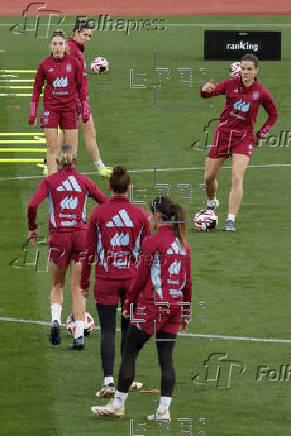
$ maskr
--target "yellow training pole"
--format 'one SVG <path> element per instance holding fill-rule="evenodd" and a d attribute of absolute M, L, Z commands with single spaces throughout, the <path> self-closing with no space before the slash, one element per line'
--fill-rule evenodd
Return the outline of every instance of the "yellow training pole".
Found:
<path fill-rule="evenodd" d="M 34 79 L 7 79 L 5 80 L 0 80 L 0 83 L 4 83 L 17 82 L 34 82 Z"/>
<path fill-rule="evenodd" d="M 31 158 L 33 159 L 28 158 L 20 159 L 22 158 L 18 158 L 14 159 L 0 159 L 0 163 L 43 163 L 44 161 L 44 159 Z"/>
<path fill-rule="evenodd" d="M 41 139 L 35 140 L 0 140 L 0 144 L 45 144 L 46 142 L 46 140 L 42 138 Z"/>
<path fill-rule="evenodd" d="M 5 73 L 35 73 L 38 71 L 36 70 L 0 70 L 0 74 Z"/>
<path fill-rule="evenodd" d="M 0 85 L 0 89 L 33 89 L 33 86 L 4 86 Z"/>
<path fill-rule="evenodd" d="M 46 135 L 42 132 L 43 133 L 15 133 L 9 132 L 5 133 L 1 132 L 0 135 L 1 136 L 23 136 L 21 135 L 26 136 L 43 136 Z"/>
<path fill-rule="evenodd" d="M 12 152 L 12 153 L 17 152 L 30 153 L 28 152 L 46 153 L 47 151 L 47 149 L 22 148 L 1 148 L 0 146 L 0 152 Z"/>
<path fill-rule="evenodd" d="M 32 97 L 32 94 L 22 94 L 10 93 L 8 94 L 0 94 L 0 97 L 29 97 L 27 96 Z M 42 93 L 40 96 L 41 97 L 43 97 Z"/>

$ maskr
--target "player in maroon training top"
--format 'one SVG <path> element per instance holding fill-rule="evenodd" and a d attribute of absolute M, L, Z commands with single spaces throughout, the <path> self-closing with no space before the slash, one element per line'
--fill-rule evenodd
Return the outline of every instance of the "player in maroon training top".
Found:
<path fill-rule="evenodd" d="M 79 117 L 78 126 L 82 127 L 86 148 L 88 153 L 91 157 L 100 175 L 104 177 L 109 177 L 112 171 L 112 167 L 106 167 L 102 161 L 96 139 L 96 131 L 92 113 L 87 123 L 82 122 L 80 101 L 78 98 L 77 103 Z M 78 21 L 73 30 L 73 38 L 68 38 L 68 43 L 70 54 L 71 56 L 76 57 L 82 66 L 83 70 L 83 77 L 86 84 L 87 94 L 87 99 L 89 102 L 89 93 L 87 87 L 87 73 L 86 64 L 84 56 L 84 49 L 86 44 L 91 40 L 92 34 L 92 29 L 87 21 Z"/>
<path fill-rule="evenodd" d="M 97 187 L 93 181 L 77 172 L 74 167 L 75 159 L 70 145 L 62 145 L 59 160 L 61 167 L 57 172 L 41 181 L 37 190 L 29 202 L 28 213 L 29 239 L 32 244 L 37 237 L 36 213 L 39 205 L 47 196 L 49 200 L 49 227 L 50 231 L 49 246 L 49 259 L 53 282 L 51 297 L 52 323 L 50 340 L 53 345 L 57 345 L 61 342 L 60 334 L 61 316 L 63 297 L 63 290 L 67 267 L 71 265 L 71 286 L 73 309 L 73 314 L 76 321 L 76 328 L 73 346 L 80 349 L 84 347 L 84 328 L 85 304 L 80 286 L 81 272 L 81 263 L 85 259 L 87 238 L 86 215 L 86 201 L 89 196 L 99 203 L 105 203 L 108 199 Z"/>
<path fill-rule="evenodd" d="M 123 316 L 130 317 L 130 306 L 136 306 L 128 331 L 125 347 L 119 372 L 118 389 L 115 394 L 114 401 L 105 406 L 90 408 L 94 414 L 105 416 L 124 416 L 124 403 L 128 395 L 129 387 L 134 377 L 135 369 L 135 361 L 139 351 L 151 336 L 155 337 L 161 374 L 161 396 L 158 408 L 155 415 L 148 416 L 149 420 L 159 419 L 170 420 L 170 407 L 175 380 L 175 373 L 172 356 L 177 333 L 181 325 L 185 331 L 190 320 L 191 314 L 192 283 L 191 274 L 190 248 L 186 241 L 185 213 L 181 206 L 173 204 L 169 197 L 158 197 L 151 205 L 153 226 L 159 230 L 155 235 L 146 238 L 143 244 L 138 270 L 128 296 L 125 302 Z"/>
<path fill-rule="evenodd" d="M 43 60 L 39 65 L 35 78 L 32 101 L 30 105 L 29 124 L 36 125 L 37 119 L 37 110 L 40 96 L 45 80 L 46 84 L 43 99 L 43 112 L 41 118 L 41 126 L 45 131 L 47 146 L 47 156 L 48 174 L 50 175 L 57 171 L 56 159 L 56 155 L 58 148 L 58 125 L 63 129 L 65 143 L 71 144 L 76 152 L 77 150 L 78 140 L 76 99 L 78 97 L 81 103 L 81 109 L 83 121 L 88 122 L 90 115 L 90 109 L 86 99 L 86 83 L 83 79 L 81 66 L 76 58 L 68 55 L 68 48 L 65 35 L 61 30 L 53 31 L 50 44 L 51 56 Z"/>
<path fill-rule="evenodd" d="M 104 373 L 104 386 L 96 395 L 100 397 L 114 396 L 114 361 L 116 318 L 116 310 L 120 299 L 122 308 L 123 303 L 137 270 L 141 244 L 146 236 L 151 235 L 149 219 L 146 212 L 141 208 L 130 203 L 128 196 L 130 185 L 130 176 L 124 167 L 116 166 L 109 180 L 109 186 L 111 193 L 111 200 L 100 207 L 95 208 L 91 213 L 88 234 L 88 241 L 87 246 L 92 260 L 97 250 L 97 260 L 95 274 L 95 286 L 94 290 L 96 305 L 100 321 L 101 335 L 100 349 L 102 365 Z M 121 320 L 121 353 L 122 355 L 128 322 L 122 315 Z M 87 269 L 83 269 L 81 288 L 89 288 L 90 265 L 88 262 Z"/>
<path fill-rule="evenodd" d="M 207 98 L 219 95 L 226 95 L 226 102 L 218 123 L 210 149 L 207 155 L 205 169 L 205 186 L 208 199 L 206 208 L 215 210 L 219 203 L 216 197 L 218 187 L 217 176 L 226 158 L 232 156 L 232 187 L 229 198 L 229 213 L 226 222 L 226 230 L 235 230 L 234 222 L 243 196 L 243 178 L 253 151 L 254 147 L 261 147 L 262 140 L 267 134 L 278 118 L 278 111 L 271 95 L 268 90 L 259 83 L 256 78 L 258 71 L 258 58 L 251 54 L 245 54 L 241 62 L 241 77 L 223 81 L 214 86 L 213 79 L 205 84 L 200 91 L 202 97 Z M 268 119 L 254 137 L 254 131 L 258 110 L 261 104 L 268 114 Z"/>

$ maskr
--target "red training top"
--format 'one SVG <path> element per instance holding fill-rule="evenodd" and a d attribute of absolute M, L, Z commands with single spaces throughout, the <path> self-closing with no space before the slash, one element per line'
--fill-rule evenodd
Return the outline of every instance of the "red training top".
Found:
<path fill-rule="evenodd" d="M 67 42 L 68 42 L 69 49 L 70 55 L 71 56 L 75 57 L 79 62 L 82 68 L 82 72 L 84 84 L 86 91 L 87 94 L 89 94 L 88 90 L 87 79 L 87 72 L 85 58 L 83 52 L 84 54 L 84 45 L 79 43 L 73 38 L 68 38 Z"/>
<path fill-rule="evenodd" d="M 62 109 L 71 110 L 71 107 L 76 108 L 76 99 L 78 96 L 81 101 L 86 101 L 86 85 L 82 78 L 82 68 L 77 59 L 66 54 L 63 58 L 58 59 L 51 56 L 43 60 L 39 65 L 35 78 L 32 101 L 38 105 L 40 95 L 45 81 L 46 81 L 46 86 L 44 94 L 43 104 L 44 110 L 51 110 Z"/>
<path fill-rule="evenodd" d="M 47 197 L 49 197 L 49 213 L 50 211 L 49 226 L 50 230 L 54 230 L 62 232 L 80 229 L 86 224 L 86 202 L 88 195 L 100 203 L 105 203 L 108 199 L 98 188 L 92 180 L 77 172 L 76 168 L 70 167 L 63 167 L 52 175 L 42 179 L 37 190 L 29 202 L 28 209 L 28 222 L 29 230 L 33 230 L 37 228 L 36 220 L 37 210 L 40 203 Z"/>
<path fill-rule="evenodd" d="M 137 304 L 140 306 L 153 307 L 155 303 L 166 302 L 172 306 L 182 302 L 191 303 L 192 295 L 192 284 L 191 269 L 190 248 L 187 243 L 185 250 L 181 245 L 179 240 L 173 231 L 171 225 L 163 225 L 159 227 L 157 234 L 147 238 L 144 242 L 142 248 L 142 255 L 140 259 L 138 270 L 124 305 L 124 309 L 129 311 L 130 303 Z"/>
<path fill-rule="evenodd" d="M 278 113 L 277 108 L 269 91 L 264 87 L 255 79 L 254 84 L 249 87 L 245 87 L 242 81 L 241 77 L 222 81 L 216 85 L 214 91 L 207 92 L 200 89 L 200 94 L 202 98 L 207 98 L 219 95 L 226 95 L 226 102 L 219 119 L 218 128 L 226 133 L 230 133 L 231 130 L 238 132 L 240 134 L 245 132 L 253 134 L 257 117 L 259 106 L 262 105 L 268 114 L 268 119 L 257 133 L 258 138 L 263 138 L 275 123 L 278 117 Z"/>
<path fill-rule="evenodd" d="M 91 266 L 97 251 L 97 260 L 95 274 L 95 278 L 122 279 L 130 278 L 134 276 L 137 270 L 141 244 L 146 236 L 151 235 L 150 225 L 148 217 L 145 211 L 141 208 L 131 204 L 127 197 L 121 196 L 112 196 L 108 202 L 100 207 L 96 207 L 91 213 L 88 234 L 88 241 L 87 246 L 89 255 L 85 267 L 82 272 L 81 287 L 85 289 L 89 286 L 89 281 Z"/>

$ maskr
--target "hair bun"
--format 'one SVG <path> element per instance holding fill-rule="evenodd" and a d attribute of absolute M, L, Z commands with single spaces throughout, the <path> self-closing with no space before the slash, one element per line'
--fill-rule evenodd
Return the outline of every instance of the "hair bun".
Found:
<path fill-rule="evenodd" d="M 123 176 L 127 170 L 125 167 L 121 166 L 116 166 L 113 171 L 113 174 L 120 177 L 121 176 Z"/>

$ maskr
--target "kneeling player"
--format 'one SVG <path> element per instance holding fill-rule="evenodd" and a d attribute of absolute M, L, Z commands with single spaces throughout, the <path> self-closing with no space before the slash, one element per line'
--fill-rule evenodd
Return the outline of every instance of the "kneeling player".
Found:
<path fill-rule="evenodd" d="M 190 249 L 186 241 L 185 213 L 181 207 L 172 203 L 168 197 L 159 197 L 152 203 L 151 210 L 156 219 L 153 225 L 159 230 L 156 234 L 145 239 L 143 246 L 137 274 L 128 297 L 125 302 L 123 316 L 130 318 L 130 303 L 137 306 L 129 327 L 123 356 L 119 372 L 118 389 L 115 394 L 114 401 L 105 406 L 97 406 L 90 408 L 94 414 L 105 416 L 124 416 L 124 401 L 127 399 L 129 387 L 133 380 L 135 372 L 135 361 L 138 353 L 151 336 L 155 336 L 159 362 L 161 369 L 161 397 L 156 414 L 148 416 L 149 420 L 170 420 L 170 407 L 175 380 L 175 372 L 172 357 L 177 332 L 182 324 L 185 331 L 189 320 L 192 291 Z M 188 318 L 181 317 L 183 306 L 188 308 L 183 313 L 188 313 Z M 168 223 L 172 221 L 176 221 L 172 225 Z"/>

